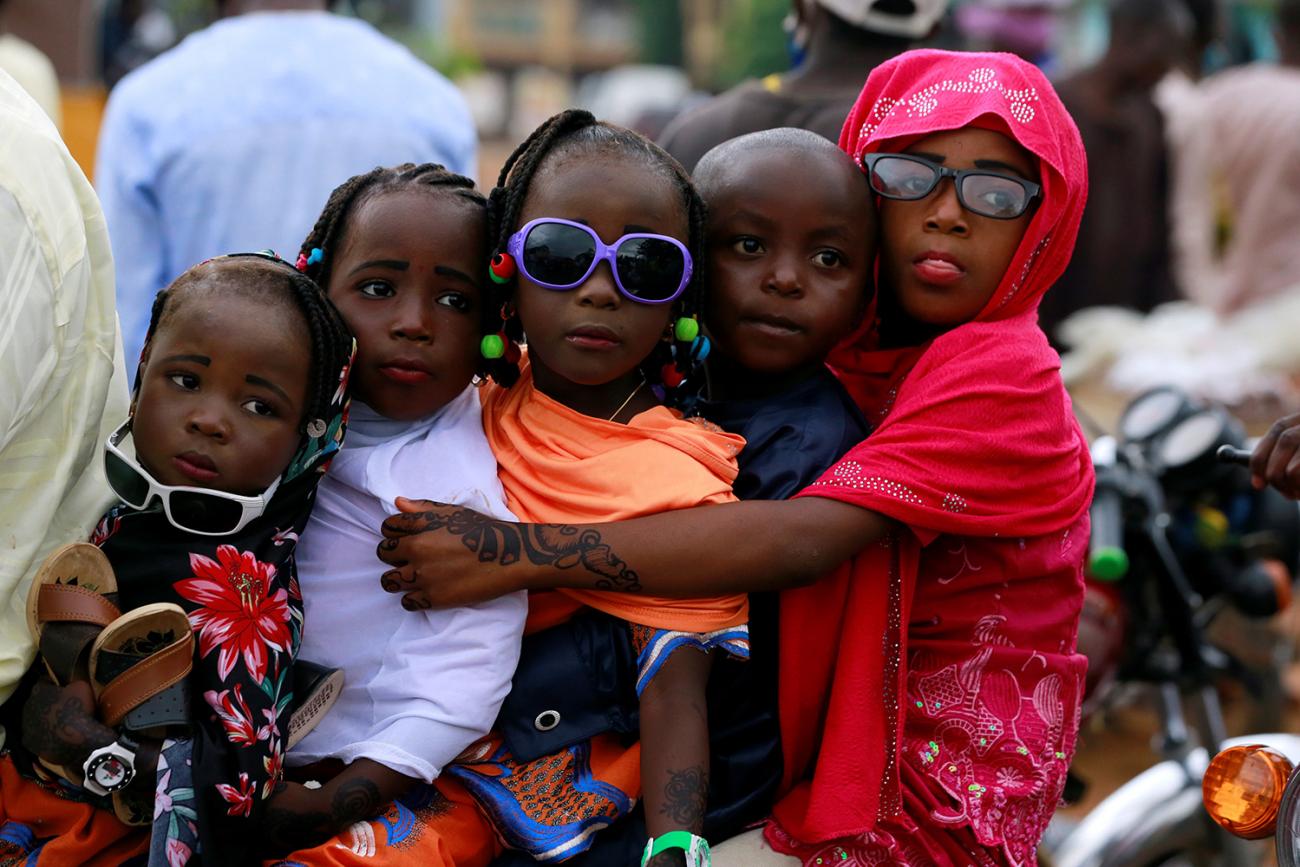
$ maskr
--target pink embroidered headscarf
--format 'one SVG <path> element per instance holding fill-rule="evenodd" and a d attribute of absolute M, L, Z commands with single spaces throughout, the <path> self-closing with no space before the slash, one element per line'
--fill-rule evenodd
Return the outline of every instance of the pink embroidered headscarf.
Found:
<path fill-rule="evenodd" d="M 1057 786 L 1072 746 L 1083 664 L 1073 647 L 1093 476 L 1086 446 L 1059 376 L 1059 360 L 1037 325 L 1036 306 L 1069 261 L 1086 196 L 1086 160 L 1078 131 L 1041 71 L 1012 55 L 921 50 L 906 53 L 873 70 L 843 129 L 839 146 L 851 155 L 900 150 L 927 134 L 969 126 L 992 129 L 1016 141 L 1039 161 L 1043 195 L 997 291 L 976 318 L 918 347 L 884 350 L 870 324 L 834 352 L 829 363 L 877 427 L 869 437 L 802 494 L 842 500 L 893 518 L 906 528 L 816 585 L 782 594 L 781 713 L 789 792 L 776 808 L 769 840 L 812 843 L 866 834 L 903 811 L 907 784 L 927 774 L 924 764 L 912 764 L 913 740 L 977 764 L 985 758 L 963 742 L 945 743 L 932 707 L 918 712 L 908 686 L 927 671 L 961 670 L 970 682 L 972 707 L 994 699 L 979 695 L 982 668 L 962 667 L 963 653 L 995 654 L 985 685 L 996 684 L 1002 668 L 1020 668 L 1020 655 L 1044 658 L 1039 696 L 1045 717 L 1032 744 L 1043 790 Z M 956 806 L 938 805 L 922 821 L 952 810 L 943 827 L 970 826 L 983 845 L 1030 852 L 1042 828 L 1025 828 L 1025 840 L 1003 840 L 1004 828 L 964 800 L 966 787 L 983 785 L 982 770 L 963 765 L 970 777 L 938 782 Z M 1033 625 L 1037 611 L 1061 606 L 1010 643 L 961 633 L 914 635 L 913 617 L 940 611 L 950 591 L 956 608 L 945 610 L 943 629 L 955 630 L 976 602 Z M 961 539 L 997 577 L 993 585 L 946 583 L 921 571 L 941 553 L 924 547 L 942 535 Z M 1027 679 L 1001 700 L 1014 709 L 1035 686 Z M 1035 597 L 1034 587 L 1063 587 L 1058 599 Z M 909 658 L 909 637 L 920 657 Z M 918 583 L 928 595 L 913 600 Z"/>

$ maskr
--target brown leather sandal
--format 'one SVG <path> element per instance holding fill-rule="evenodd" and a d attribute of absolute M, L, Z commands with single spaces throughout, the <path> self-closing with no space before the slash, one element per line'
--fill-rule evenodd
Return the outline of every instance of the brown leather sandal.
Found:
<path fill-rule="evenodd" d="M 100 549 L 87 542 L 66 544 L 50 554 L 35 575 L 27 597 L 27 613 L 29 630 L 36 642 L 40 656 L 52 680 L 60 687 L 70 682 L 85 659 L 87 652 L 104 627 L 119 617 L 117 584 L 111 564 Z"/>
<path fill-rule="evenodd" d="M 189 620 L 183 609 L 173 603 L 155 603 L 131 610 L 105 627 L 91 648 L 89 664 L 99 719 L 109 726 L 160 739 L 189 723 L 189 675 L 193 664 L 194 638 Z M 143 792 L 115 792 L 112 797 L 113 809 L 119 820 L 130 825 L 149 825 L 152 820 L 152 794 L 147 790 Z"/>
<path fill-rule="evenodd" d="M 190 722 L 188 678 L 193 662 L 194 635 L 189 620 L 183 609 L 173 603 L 154 603 L 129 611 L 103 629 L 90 650 L 90 672 L 99 718 L 108 727 L 120 727 L 143 736 L 163 738 L 169 734 L 169 727 L 186 725 Z"/>

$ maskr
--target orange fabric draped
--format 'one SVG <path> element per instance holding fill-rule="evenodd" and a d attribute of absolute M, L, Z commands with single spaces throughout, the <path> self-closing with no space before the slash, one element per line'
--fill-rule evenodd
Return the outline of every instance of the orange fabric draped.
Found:
<path fill-rule="evenodd" d="M 736 458 L 745 441 L 704 422 L 684 423 L 680 415 L 662 406 L 638 414 L 626 425 L 587 416 L 569 409 L 536 389 L 526 361 L 520 381 L 508 390 L 491 384 L 485 387 L 483 420 L 486 435 L 496 456 L 509 507 L 521 521 L 578 523 L 616 521 L 650 514 L 734 500 L 731 487 L 737 473 Z M 567 589 L 531 594 L 529 631 L 560 622 L 582 604 L 639 625 L 702 633 L 745 623 L 748 615 L 747 597 L 743 594 L 693 599 L 676 599 L 603 591 Z"/>

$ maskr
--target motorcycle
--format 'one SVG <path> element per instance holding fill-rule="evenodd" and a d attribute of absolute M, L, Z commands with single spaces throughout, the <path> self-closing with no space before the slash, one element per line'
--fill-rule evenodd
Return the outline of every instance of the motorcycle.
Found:
<path fill-rule="evenodd" d="M 1255 491 L 1242 464 L 1246 436 L 1235 419 L 1222 408 L 1196 402 L 1174 388 L 1160 388 L 1138 396 L 1121 415 L 1118 436 L 1100 436 L 1091 447 L 1097 474 L 1089 558 L 1090 597 L 1108 599 L 1107 623 L 1122 623 L 1122 638 L 1113 642 L 1109 660 L 1090 659 L 1090 694 L 1085 711 L 1105 703 L 1108 684 L 1142 685 L 1155 693 L 1160 724 L 1158 750 L 1163 760 L 1110 794 L 1073 827 L 1049 835 L 1044 861 L 1058 867 L 1137 867 L 1190 864 L 1199 867 L 1241 867 L 1262 861 L 1261 845 L 1240 839 L 1211 820 L 1202 806 L 1202 780 L 1213 754 L 1230 747 L 1259 743 L 1300 763 L 1300 737 L 1280 732 L 1228 739 L 1216 684 L 1227 676 L 1246 684 L 1253 694 L 1281 692 L 1276 670 L 1254 671 L 1208 636 L 1209 626 L 1230 609 L 1253 620 L 1269 617 L 1290 604 L 1291 577 L 1300 565 L 1300 508 L 1273 490 Z"/>

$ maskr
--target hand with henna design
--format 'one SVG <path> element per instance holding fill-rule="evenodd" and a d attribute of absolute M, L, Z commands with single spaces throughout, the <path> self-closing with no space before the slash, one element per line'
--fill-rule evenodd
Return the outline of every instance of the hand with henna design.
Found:
<path fill-rule="evenodd" d="M 22 744 L 28 751 L 53 764 L 63 766 L 73 773 L 80 771 L 91 751 L 116 741 L 116 733 L 95 719 L 93 693 L 89 682 L 76 681 L 63 688 L 43 679 L 35 684 L 22 710 Z M 80 778 L 71 781 L 79 784 Z"/>
<path fill-rule="evenodd" d="M 42 678 L 36 682 L 22 708 L 22 744 L 28 751 L 44 760 L 51 769 L 60 768 L 67 773 L 66 779 L 77 787 L 83 784 L 83 766 L 90 753 L 117 740 L 117 733 L 97 720 L 94 715 L 95 705 L 91 685 L 85 681 L 75 681 L 62 688 Z M 135 775 L 127 790 L 132 792 L 153 793 L 159 746 L 158 741 L 149 738 L 136 738 Z"/>
<path fill-rule="evenodd" d="M 398 506 L 402 512 L 387 519 L 382 527 L 385 539 L 379 546 L 378 557 L 395 568 L 381 576 L 384 590 L 403 594 L 403 607 L 413 610 L 483 601 L 521 588 L 512 584 L 513 568 L 521 564 L 583 573 L 583 580 L 600 589 L 639 592 L 639 576 L 609 548 L 596 529 L 554 524 L 521 524 L 499 520 L 463 507 L 398 498 Z"/>
<path fill-rule="evenodd" d="M 268 855 L 279 856 L 320 845 L 356 822 L 369 820 L 378 815 L 390 801 L 407 791 L 417 781 L 369 759 L 357 759 L 320 789 L 310 789 L 297 783 L 283 783 L 278 786 L 267 805 L 262 821 L 262 830 Z"/>

